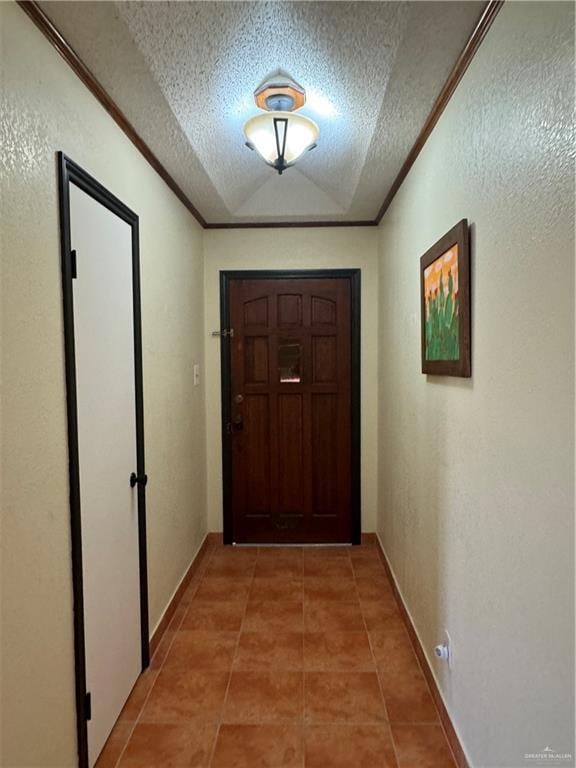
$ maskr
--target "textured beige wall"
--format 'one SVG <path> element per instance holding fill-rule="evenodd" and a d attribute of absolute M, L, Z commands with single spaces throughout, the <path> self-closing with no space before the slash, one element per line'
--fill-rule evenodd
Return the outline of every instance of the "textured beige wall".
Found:
<path fill-rule="evenodd" d="M 428 656 L 447 627 L 454 643 L 455 663 L 451 675 L 432 661 L 448 706 L 475 768 L 514 768 L 530 764 L 523 756 L 547 747 L 573 753 L 573 552 L 574 280 L 572 127 L 574 14 L 572 3 L 506 3 L 440 121 L 386 215 L 381 228 L 380 285 L 380 489 L 378 531 Z M 420 374 L 419 256 L 458 220 L 466 216 L 472 224 L 473 377 L 469 380 Z"/>
<path fill-rule="evenodd" d="M 378 276 L 377 259 L 378 233 L 377 228 L 207 230 L 204 234 L 205 274 L 207 470 L 208 527 L 212 531 L 222 530 L 222 480 L 220 376 L 220 341 L 210 337 L 211 331 L 219 328 L 219 271 L 229 269 L 277 269 L 360 268 L 362 285 L 361 300 L 361 385 L 362 407 L 361 421 L 362 441 L 361 451 L 362 473 L 362 526 L 364 531 L 375 531 L 377 487 L 377 398 L 376 385 L 378 346 L 377 333 L 378 314 L 377 305 Z"/>
<path fill-rule="evenodd" d="M 145 422 L 148 484 L 148 527 L 151 628 L 155 625 L 205 534 L 205 475 L 203 386 L 192 389 L 192 365 L 203 358 L 203 274 L 201 229 L 17 5 L 0 2 L 3 86 L 0 124 L 2 324 L 2 604 L 1 637 L 2 749 L 0 763 L 3 767 L 65 768 L 76 764 L 71 578 L 64 373 L 55 150 L 62 149 L 140 215 L 144 365 Z"/>
<path fill-rule="evenodd" d="M 63 149 L 141 215 L 144 357 L 152 627 L 156 622 L 205 532 L 206 481 L 210 530 L 221 528 L 221 480 L 219 342 L 209 335 L 219 324 L 218 273 L 219 269 L 362 267 L 363 488 L 364 530 L 378 529 L 427 652 L 449 628 L 457 658 L 451 675 L 435 667 L 446 701 L 475 768 L 515 768 L 526 764 L 522 754 L 544 748 L 570 749 L 573 609 L 573 233 L 569 121 L 573 12 L 570 3 L 507 3 L 382 224 L 382 229 L 206 231 L 203 276 L 201 230 L 16 5 L 1 2 L 3 113 L 0 119 L 2 348 L 1 421 L 2 695 L 1 765 L 5 768 L 75 766 L 71 581 L 61 303 L 54 152 Z M 473 377 L 470 381 L 422 376 L 419 372 L 418 256 L 464 215 L 473 222 Z M 191 390 L 192 364 L 201 361 L 206 343 L 207 479 L 205 475 L 203 386 Z M 378 318 L 378 239 L 380 243 L 380 325 Z"/>

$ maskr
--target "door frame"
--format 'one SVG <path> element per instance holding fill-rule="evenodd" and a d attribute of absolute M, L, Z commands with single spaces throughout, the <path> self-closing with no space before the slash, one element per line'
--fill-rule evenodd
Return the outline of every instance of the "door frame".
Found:
<path fill-rule="evenodd" d="M 64 345 L 69 465 L 69 491 L 71 530 L 72 572 L 74 614 L 74 642 L 78 759 L 80 768 L 87 768 L 89 762 L 88 751 L 86 668 L 81 520 L 75 344 L 73 293 L 73 259 L 71 247 L 70 208 L 69 187 L 73 184 L 130 225 L 132 233 L 132 274 L 134 341 L 137 476 L 142 477 L 145 473 L 142 364 L 142 348 L 139 250 L 139 220 L 137 215 L 78 165 L 62 152 L 57 152 L 59 199 L 61 266 L 63 297 Z M 141 657 L 142 670 L 148 668 L 150 659 L 146 539 L 146 498 L 144 484 L 137 483 Z"/>
<path fill-rule="evenodd" d="M 351 335 L 351 483 L 352 522 L 351 541 L 355 546 L 361 543 L 361 341 L 361 268 L 349 268 L 345 269 L 283 270 L 220 270 L 220 330 L 230 329 L 229 286 L 231 280 L 344 278 L 350 281 Z M 231 420 L 231 371 L 230 338 L 226 335 L 221 335 L 221 381 L 223 512 L 223 544 L 232 544 L 234 539 L 231 490 L 233 477 L 232 454 L 232 436 L 227 427 Z"/>

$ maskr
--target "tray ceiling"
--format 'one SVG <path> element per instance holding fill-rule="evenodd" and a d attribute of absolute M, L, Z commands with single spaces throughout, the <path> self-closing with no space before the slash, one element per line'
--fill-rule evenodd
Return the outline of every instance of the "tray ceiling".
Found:
<path fill-rule="evenodd" d="M 275 2 L 41 2 L 42 8 L 208 223 L 301 222 L 320 220 L 344 222 L 374 219 L 432 106 L 484 8 L 484 2 Z M 307 90 L 307 103 L 301 111 L 320 125 L 319 146 L 281 176 L 245 147 L 241 126 L 258 111 L 252 99 L 254 88 L 278 67 L 288 72 Z"/>

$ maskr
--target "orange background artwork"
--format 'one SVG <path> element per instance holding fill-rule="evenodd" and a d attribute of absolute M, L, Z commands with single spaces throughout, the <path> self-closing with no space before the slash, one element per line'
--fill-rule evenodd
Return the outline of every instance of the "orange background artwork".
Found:
<path fill-rule="evenodd" d="M 441 273 L 445 296 L 448 291 L 448 276 L 451 271 L 454 285 L 454 295 L 457 295 L 458 289 L 458 245 L 456 244 L 443 254 L 425 269 L 424 273 L 425 293 L 426 298 L 430 298 L 430 294 L 434 294 L 439 287 L 440 277 Z"/>

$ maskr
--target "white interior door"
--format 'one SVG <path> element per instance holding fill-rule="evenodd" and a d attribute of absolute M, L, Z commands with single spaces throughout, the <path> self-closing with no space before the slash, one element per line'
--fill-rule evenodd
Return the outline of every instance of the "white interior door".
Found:
<path fill-rule="evenodd" d="M 71 246 L 77 253 L 77 276 L 73 283 L 79 462 L 86 666 L 86 689 L 91 695 L 92 716 L 88 724 L 89 765 L 93 766 L 141 670 L 141 642 L 137 488 L 130 488 L 129 477 L 136 469 L 136 435 L 135 374 L 131 226 L 75 185 L 70 183 L 70 212 Z"/>

